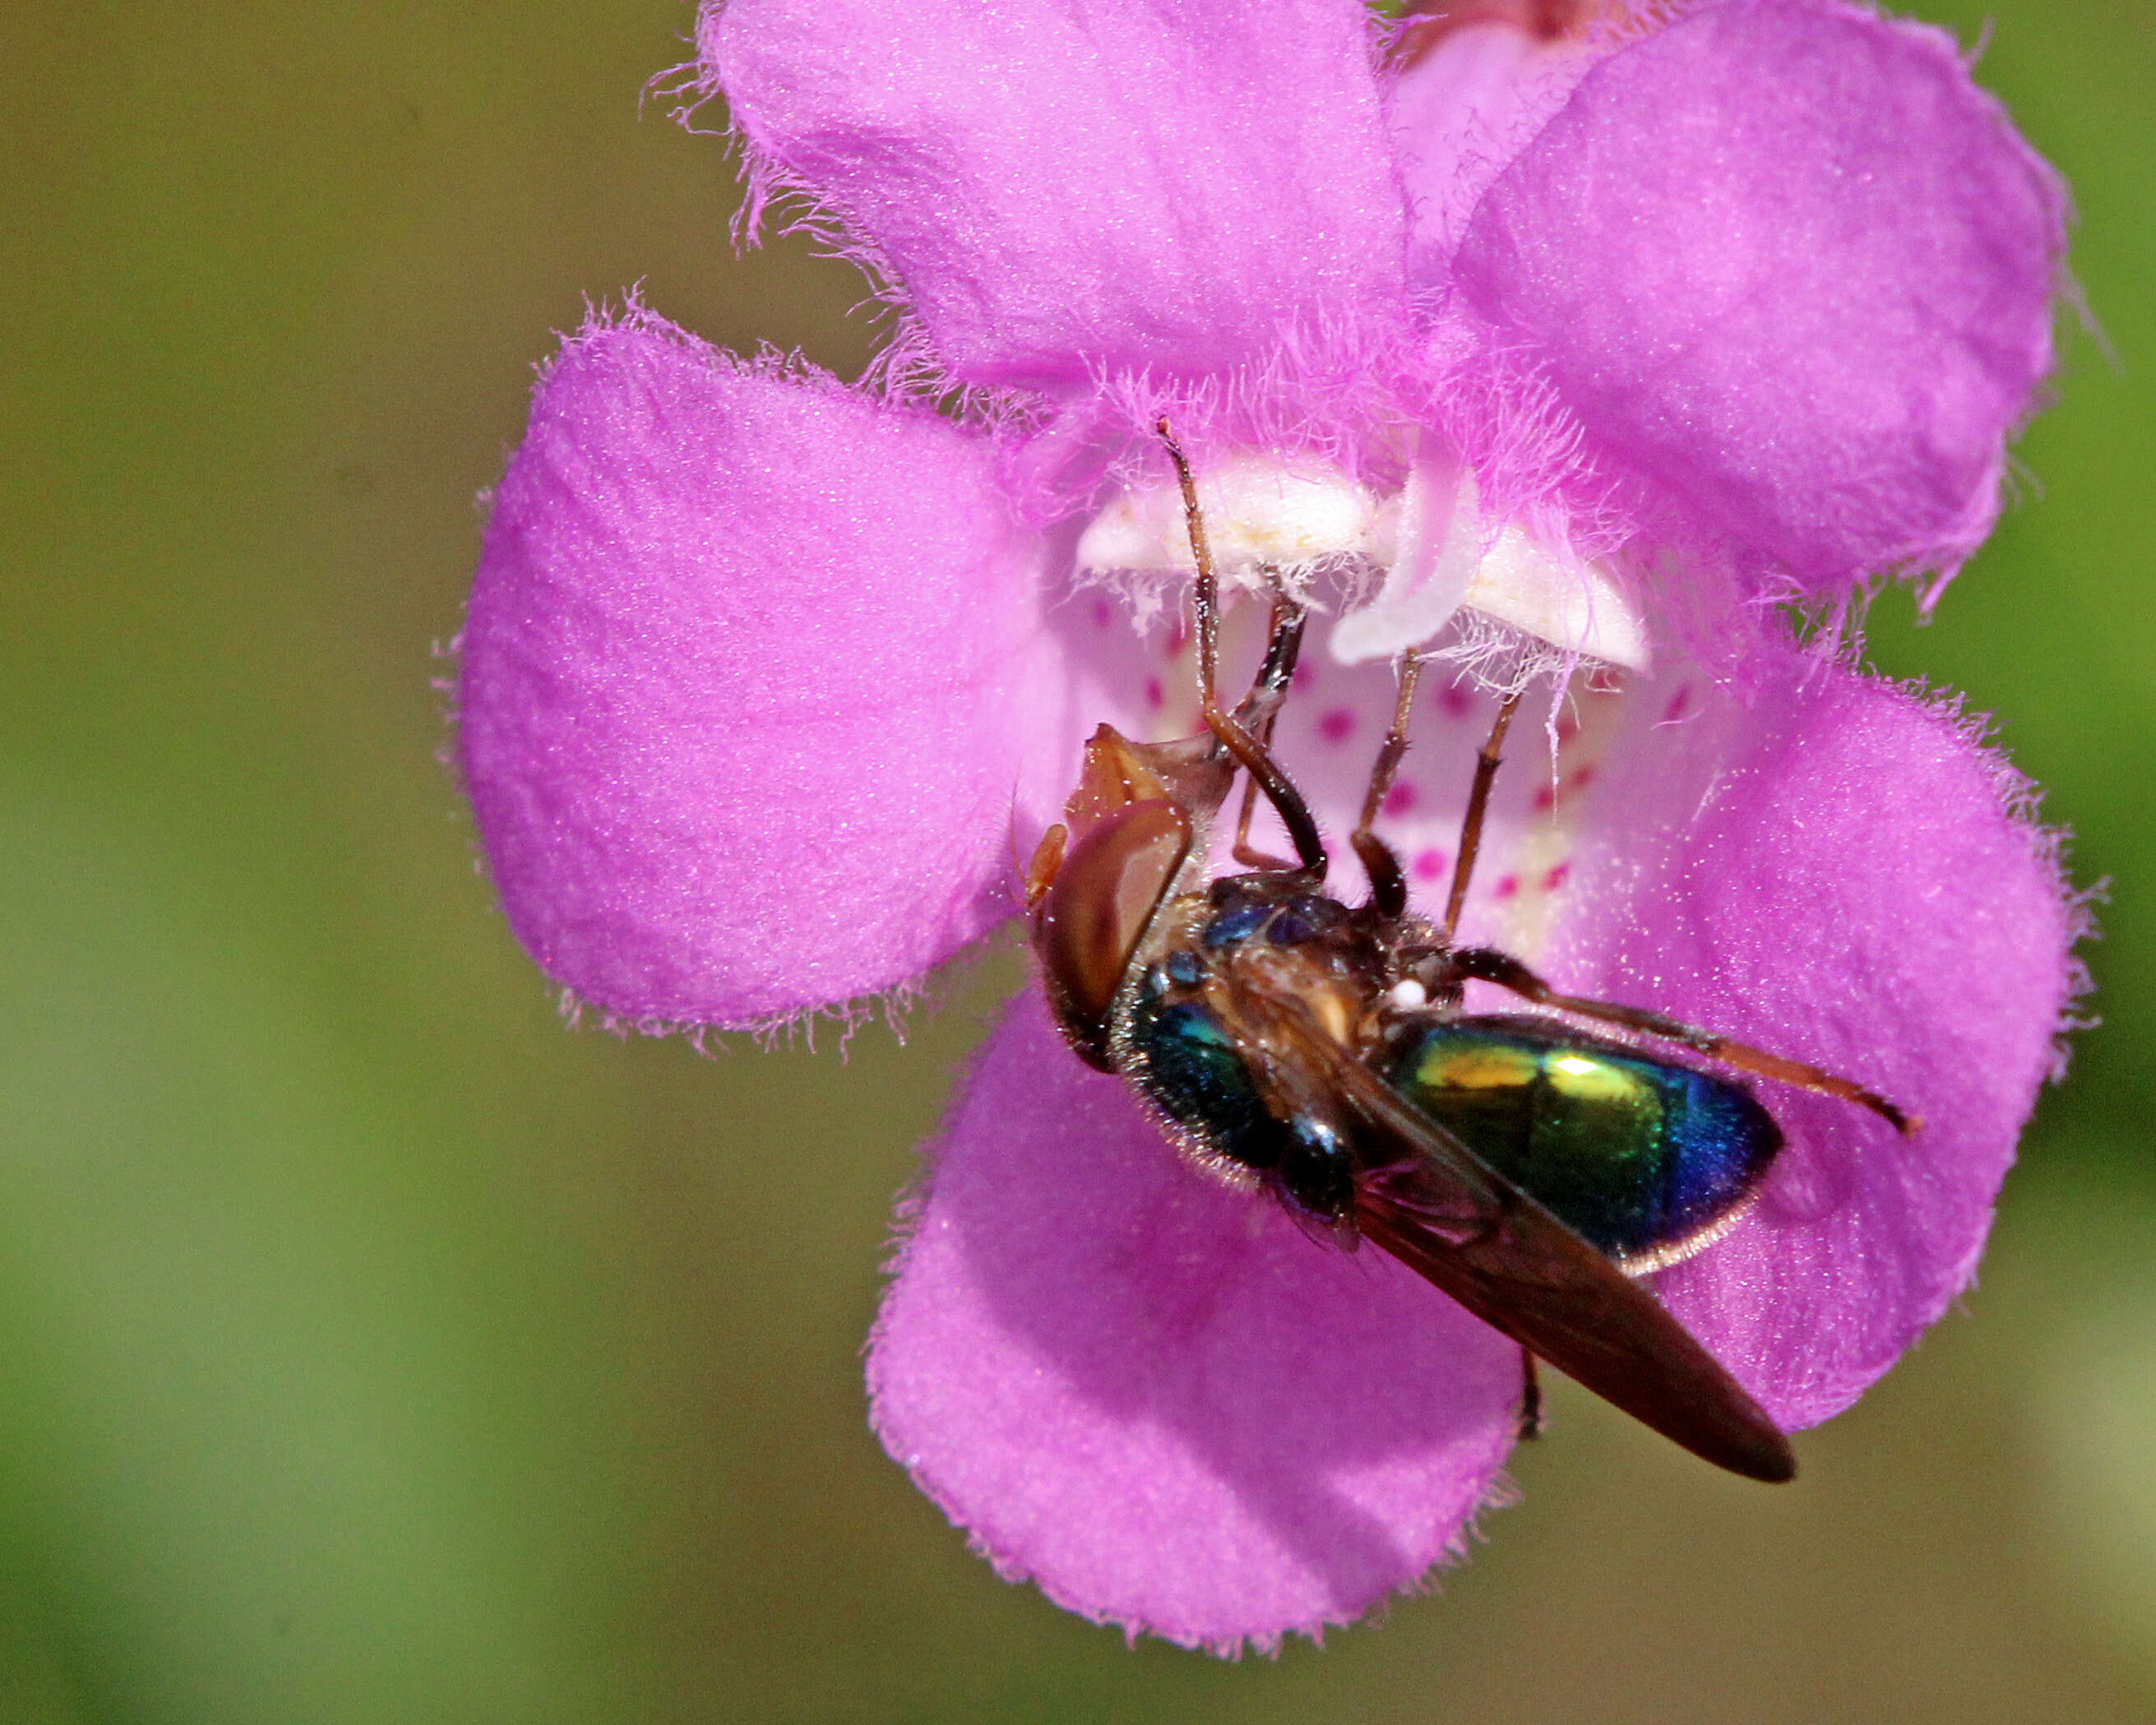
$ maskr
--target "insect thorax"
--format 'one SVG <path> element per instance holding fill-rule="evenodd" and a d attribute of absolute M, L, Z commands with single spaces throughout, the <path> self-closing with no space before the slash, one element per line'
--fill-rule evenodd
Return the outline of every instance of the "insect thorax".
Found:
<path fill-rule="evenodd" d="M 1301 1063 L 1280 1050 L 1281 1019 L 1291 1013 L 1361 1060 L 1383 1045 L 1385 1004 L 1408 947 L 1429 941 L 1419 919 L 1387 918 L 1342 904 L 1298 873 L 1271 872 L 1226 877 L 1161 906 L 1118 1001 L 1110 1043 L 1117 1070 L 1128 1077 L 1194 1158 L 1235 1184 L 1268 1182 L 1303 1211 L 1337 1222 L 1352 1205 L 1353 1168 L 1348 1137 L 1335 1103 Z"/>

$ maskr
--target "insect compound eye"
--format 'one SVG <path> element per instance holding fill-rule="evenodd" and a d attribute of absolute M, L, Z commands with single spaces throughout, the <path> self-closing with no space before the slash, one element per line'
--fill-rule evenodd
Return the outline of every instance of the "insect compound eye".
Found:
<path fill-rule="evenodd" d="M 1329 1219 L 1345 1215 L 1353 1204 L 1354 1169 L 1347 1147 L 1337 1132 L 1323 1122 L 1300 1114 L 1288 1124 L 1279 1168 L 1280 1182 L 1287 1196 L 1300 1208 L 1313 1214 Z"/>
<path fill-rule="evenodd" d="M 1036 914 L 1035 937 L 1051 1001 L 1066 1033 L 1089 1063 L 1111 1070 L 1106 1045 L 1110 1010 L 1150 919 L 1172 884 L 1193 840 L 1189 819 L 1176 803 L 1157 799 L 1131 803 L 1112 811 L 1084 833 L 1067 853 Z"/>

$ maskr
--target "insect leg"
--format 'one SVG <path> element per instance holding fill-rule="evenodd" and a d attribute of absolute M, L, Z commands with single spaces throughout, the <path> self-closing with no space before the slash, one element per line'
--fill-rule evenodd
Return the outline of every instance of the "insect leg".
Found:
<path fill-rule="evenodd" d="M 1851 1081 L 1812 1065 L 1784 1058 L 1689 1024 L 1656 1011 L 1559 993 L 1518 960 L 1493 950 L 1469 948 L 1452 952 L 1449 960 L 1455 975 L 1489 982 L 1541 1004 L 1672 1041 L 1739 1070 L 1775 1079 L 1862 1106 L 1889 1122 L 1904 1137 L 1914 1135 L 1923 1122 L 1885 1098 Z"/>
<path fill-rule="evenodd" d="M 1399 669 L 1399 691 L 1392 723 L 1374 762 L 1358 824 L 1352 836 L 1352 843 L 1370 881 L 1372 906 L 1383 916 L 1395 919 L 1404 913 L 1407 904 L 1407 888 L 1398 860 L 1389 846 L 1374 834 L 1373 825 L 1407 748 L 1409 718 L 1423 660 L 1411 650 L 1401 655 Z"/>
<path fill-rule="evenodd" d="M 1502 700 L 1491 729 L 1478 756 L 1476 773 L 1463 821 L 1445 917 L 1440 931 L 1440 940 L 1448 947 L 1454 938 L 1477 857 L 1491 791 L 1501 761 L 1503 742 L 1522 696 L 1517 691 Z"/>
<path fill-rule="evenodd" d="M 1313 818 L 1298 790 L 1265 748 L 1236 717 L 1220 706 L 1215 688 L 1218 654 L 1218 583 L 1191 467 L 1165 418 L 1156 427 L 1176 470 L 1197 573 L 1193 594 L 1199 648 L 1201 706 L 1208 727 L 1259 785 L 1280 816 L 1294 844 L 1302 870 L 1322 880 L 1328 862 Z"/>
<path fill-rule="evenodd" d="M 1288 690 L 1299 655 L 1307 612 L 1275 580 L 1268 649 L 1253 685 L 1235 711 L 1260 746 L 1269 752 L 1278 709 Z M 1250 868 L 1285 872 L 1296 866 L 1251 848 L 1248 837 L 1259 789 L 1256 778 L 1246 777 L 1232 852 L 1235 860 Z"/>
<path fill-rule="evenodd" d="M 1298 865 L 1257 850 L 1249 843 L 1250 829 L 1259 789 L 1255 778 L 1246 778 L 1232 850 L 1235 860 L 1248 868 L 1273 872 L 1292 871 Z M 1270 724 L 1257 735 L 1260 746 L 1270 745 Z"/>
<path fill-rule="evenodd" d="M 1526 1441 L 1538 1438 L 1542 1435 L 1543 1419 L 1543 1400 L 1536 1355 L 1523 1345 L 1521 1349 L 1522 1378 L 1522 1395 L 1518 1410 L 1516 1433 L 1518 1440 Z"/>
<path fill-rule="evenodd" d="M 1261 723 L 1268 729 L 1286 694 L 1298 662 L 1307 614 L 1306 608 L 1282 586 L 1273 571 L 1265 571 L 1272 593 L 1267 650 L 1250 689 L 1235 711 L 1235 716 L 1255 732 Z"/>

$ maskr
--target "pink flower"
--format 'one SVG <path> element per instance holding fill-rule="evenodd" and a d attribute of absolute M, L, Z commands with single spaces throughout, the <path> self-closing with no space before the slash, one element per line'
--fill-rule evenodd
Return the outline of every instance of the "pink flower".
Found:
<path fill-rule="evenodd" d="M 1994 517 L 2007 440 L 2049 368 L 2062 196 L 1943 35 L 1830 0 L 1760 0 L 1594 13 L 1545 39 L 1496 16 L 1430 26 L 1388 57 L 1358 0 L 731 0 L 701 21 L 701 80 L 728 99 L 759 213 L 791 196 L 903 309 L 876 388 L 713 351 L 637 306 L 572 337 L 538 385 L 529 433 L 498 489 L 462 647 L 461 758 L 491 869 L 516 935 L 565 989 L 637 1027 L 767 1028 L 896 992 L 1014 914 L 1014 863 L 1057 815 L 1094 725 L 1158 737 L 1193 730 L 1188 659 L 1152 615 L 1179 600 L 1181 555 L 1152 422 L 1165 413 L 1196 454 L 1231 565 L 1282 565 L 1340 619 L 1289 701 L 1279 747 L 1335 838 L 1346 831 L 1392 696 L 1387 656 L 1428 639 L 1468 667 L 1426 699 L 1384 830 L 1423 896 L 1441 890 L 1492 677 L 1599 657 L 1630 668 L 1614 694 L 1575 675 L 1541 752 L 1516 746 L 1465 927 L 1580 992 L 1660 1009 L 1856 1078 L 1926 1118 L 1912 1140 L 1844 1102 L 1760 1084 L 1789 1142 L 1756 1205 L 1727 1238 L 1656 1281 L 1665 1301 L 1790 1429 L 1845 1408 L 1966 1286 L 2072 988 L 2075 914 L 2028 790 L 1948 703 L 1880 682 L 1793 635 L 1779 599 L 1840 613 L 1882 575 L 1952 572 Z M 1268 1199 L 1219 1186 L 1178 1158 L 1121 1081 L 1080 1065 L 1029 990 L 980 1054 L 911 1199 L 868 1372 L 886 1445 L 1000 1569 L 1086 1615 L 1224 1651 L 1349 1620 L 1456 1550 L 1512 1443 L 1516 1350 L 1383 1255 L 1314 1245 Z"/>

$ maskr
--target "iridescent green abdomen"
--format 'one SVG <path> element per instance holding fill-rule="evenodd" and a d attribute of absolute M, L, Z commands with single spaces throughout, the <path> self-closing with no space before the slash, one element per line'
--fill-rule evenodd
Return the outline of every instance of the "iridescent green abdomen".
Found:
<path fill-rule="evenodd" d="M 1741 1086 L 1540 1019 L 1492 1016 L 1433 1024 L 1405 1048 L 1389 1076 L 1409 1100 L 1611 1257 L 1642 1267 L 1681 1257 L 1748 1196 L 1782 1145 L 1781 1133 L 1768 1112 Z"/>

